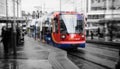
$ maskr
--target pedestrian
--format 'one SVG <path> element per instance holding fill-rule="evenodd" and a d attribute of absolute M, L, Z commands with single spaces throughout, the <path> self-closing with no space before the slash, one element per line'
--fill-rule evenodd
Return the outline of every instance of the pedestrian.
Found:
<path fill-rule="evenodd" d="M 91 39 L 95 39 L 93 37 L 93 34 L 94 36 L 93 31 L 91 31 Z"/>
<path fill-rule="evenodd" d="M 4 55 L 8 55 L 8 41 L 7 40 L 8 38 L 6 26 L 3 26 L 2 28 L 2 32 L 1 36 L 2 38 L 1 42 L 3 42 L 4 51 Z"/>
<path fill-rule="evenodd" d="M 17 42 L 16 40 L 18 46 L 20 42 L 20 28 L 18 27 L 16 27 L 17 35 L 16 39 L 17 37 Z"/>
<path fill-rule="evenodd" d="M 109 31 L 110 35 L 110 41 L 112 41 L 113 37 L 113 31 L 111 30 Z"/>
<path fill-rule="evenodd" d="M 98 33 L 98 39 L 100 36 L 100 28 L 98 26 L 97 35 Z"/>
<path fill-rule="evenodd" d="M 109 25 L 109 29 L 110 41 L 114 40 L 113 39 L 113 25 L 111 24 Z"/>
<path fill-rule="evenodd" d="M 8 45 L 9 52 L 11 52 L 13 50 L 12 39 L 12 28 L 10 27 L 8 27 L 6 31 L 6 38 L 7 36 L 6 42 Z"/>

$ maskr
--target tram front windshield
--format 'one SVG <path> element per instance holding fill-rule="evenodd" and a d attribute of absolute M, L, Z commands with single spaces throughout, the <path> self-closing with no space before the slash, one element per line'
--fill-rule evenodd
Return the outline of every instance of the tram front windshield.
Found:
<path fill-rule="evenodd" d="M 63 33 L 82 33 L 83 31 L 84 19 L 82 15 L 78 14 L 76 15 L 61 15 L 60 22 L 60 32 Z"/>

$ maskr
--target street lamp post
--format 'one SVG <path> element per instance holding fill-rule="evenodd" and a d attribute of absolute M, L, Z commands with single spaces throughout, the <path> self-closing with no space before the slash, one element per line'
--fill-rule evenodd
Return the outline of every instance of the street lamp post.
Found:
<path fill-rule="evenodd" d="M 37 23 L 37 20 L 35 23 L 35 39 L 36 41 L 37 33 L 37 25 L 36 27 Z"/>
<path fill-rule="evenodd" d="M 60 13 L 61 11 L 61 0 L 60 1 Z"/>
<path fill-rule="evenodd" d="M 7 17 L 6 25 L 7 29 L 8 27 L 8 21 L 7 23 L 8 19 L 8 0 L 6 0 L 6 19 Z"/>
<path fill-rule="evenodd" d="M 16 58 L 16 19 L 15 12 L 16 14 L 15 9 L 15 0 L 13 0 L 13 19 L 14 17 L 13 21 L 14 20 L 12 24 L 12 39 L 13 37 L 12 42 L 13 50 L 14 58 Z"/>
<path fill-rule="evenodd" d="M 105 31 L 103 32 L 105 33 L 104 36 L 105 41 L 109 40 L 108 39 L 107 35 L 108 33 L 108 29 L 106 21 L 105 21 L 104 26 Z M 104 20 L 106 19 L 106 15 L 107 5 L 106 7 L 107 3 L 107 0 L 105 0 L 104 3 L 104 10 L 103 8 L 104 12 Z"/>

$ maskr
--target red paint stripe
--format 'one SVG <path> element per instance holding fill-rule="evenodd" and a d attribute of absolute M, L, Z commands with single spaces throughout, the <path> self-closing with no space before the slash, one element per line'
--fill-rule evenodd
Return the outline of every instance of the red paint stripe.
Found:
<path fill-rule="evenodd" d="M 56 43 L 60 43 L 57 41 L 56 41 L 53 35 L 53 34 L 52 32 L 52 37 L 54 42 Z"/>

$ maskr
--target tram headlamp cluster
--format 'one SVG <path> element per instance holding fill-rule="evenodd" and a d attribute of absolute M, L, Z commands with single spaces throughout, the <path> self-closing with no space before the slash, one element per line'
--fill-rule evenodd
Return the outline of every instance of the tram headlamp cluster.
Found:
<path fill-rule="evenodd" d="M 83 35 L 80 37 L 84 38 L 86 36 Z"/>
<path fill-rule="evenodd" d="M 61 35 L 62 40 L 63 39 L 67 37 L 65 35 Z"/>

